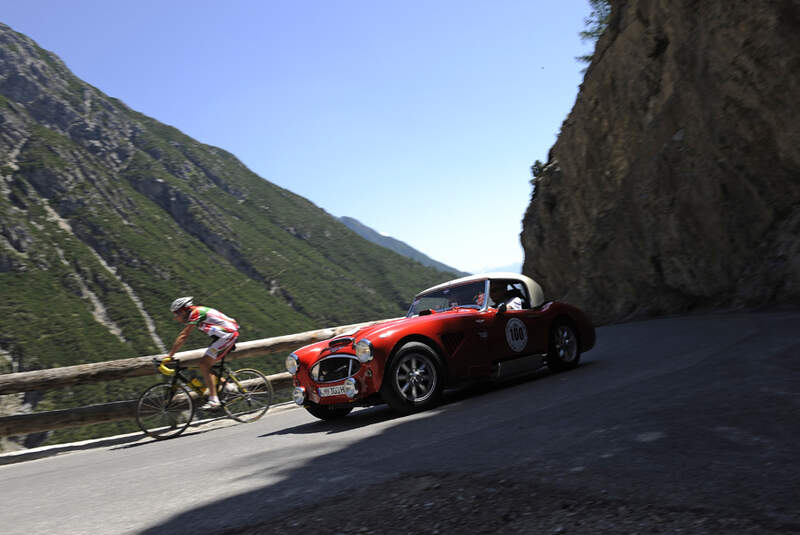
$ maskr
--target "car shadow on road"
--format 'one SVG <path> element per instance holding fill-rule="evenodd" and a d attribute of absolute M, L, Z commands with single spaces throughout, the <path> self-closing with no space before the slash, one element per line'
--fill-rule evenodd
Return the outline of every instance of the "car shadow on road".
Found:
<path fill-rule="evenodd" d="M 318 420 L 260 435 L 259 438 L 266 438 L 275 436 L 286 435 L 314 434 L 322 432 L 331 434 L 349 431 L 379 423 L 386 422 L 407 416 L 392 410 L 386 405 L 377 405 L 352 412 L 347 416 L 337 420 L 329 421 Z M 501 380 L 473 382 L 445 391 L 437 408 L 441 408 L 456 403 L 546 378 L 555 375 L 548 368 L 544 367 Z M 581 365 L 570 373 L 575 373 L 582 368 L 593 365 L 596 361 L 589 361 Z"/>
<path fill-rule="evenodd" d="M 353 412 L 339 420 L 328 421 L 318 420 L 260 435 L 259 438 L 265 438 L 282 435 L 311 434 L 315 434 L 324 431 L 329 434 L 347 431 L 395 419 L 404 416 L 395 412 L 385 405 L 379 405 L 372 407 L 365 408 Z"/>
<path fill-rule="evenodd" d="M 445 393 L 444 404 L 450 404 L 485 395 L 548 378 L 556 377 L 563 374 L 551 372 L 546 366 L 537 369 L 507 378 L 488 381 L 482 381 L 469 384 L 450 390 Z M 567 372 L 563 372 L 564 377 L 575 377 L 576 374 L 580 374 L 582 370 L 586 370 L 597 365 L 600 361 L 594 360 L 583 362 L 576 368 Z"/>

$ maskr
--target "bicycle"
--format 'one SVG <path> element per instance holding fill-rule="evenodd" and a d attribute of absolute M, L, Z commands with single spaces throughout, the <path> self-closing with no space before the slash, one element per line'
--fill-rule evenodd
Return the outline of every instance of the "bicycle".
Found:
<path fill-rule="evenodd" d="M 137 423 L 144 433 L 158 440 L 176 437 L 183 433 L 193 419 L 196 409 L 195 400 L 204 397 L 204 384 L 196 378 L 191 380 L 182 372 L 190 368 L 181 365 L 180 359 L 160 359 L 152 358 L 154 365 L 160 373 L 172 378 L 167 382 L 157 383 L 144 390 L 138 399 L 136 407 L 136 417 Z M 249 368 L 233 371 L 226 365 L 224 356 L 220 361 L 212 366 L 211 371 L 216 380 L 221 407 L 230 418 L 243 423 L 256 421 L 266 413 L 272 403 L 274 394 L 271 383 L 262 372 Z M 175 363 L 175 367 L 170 367 L 166 364 Z"/>

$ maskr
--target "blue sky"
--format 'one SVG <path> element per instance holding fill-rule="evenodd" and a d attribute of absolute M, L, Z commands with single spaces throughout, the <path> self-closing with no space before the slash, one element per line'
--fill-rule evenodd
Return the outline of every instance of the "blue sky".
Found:
<path fill-rule="evenodd" d="M 5 3 L 0 21 L 36 40 L 40 46 L 57 54 L 77 76 L 135 109 L 179 129 L 202 142 L 229 150 L 260 176 L 305 197 L 335 216 L 350 216 L 379 231 L 403 241 L 438 260 L 467 272 L 523 261 L 519 232 L 531 191 L 529 167 L 537 159 L 544 160 L 575 100 L 583 66 L 574 58 L 592 51 L 578 36 L 590 11 L 587 0 L 484 0 L 373 0 L 93 1 L 29 0 Z"/>

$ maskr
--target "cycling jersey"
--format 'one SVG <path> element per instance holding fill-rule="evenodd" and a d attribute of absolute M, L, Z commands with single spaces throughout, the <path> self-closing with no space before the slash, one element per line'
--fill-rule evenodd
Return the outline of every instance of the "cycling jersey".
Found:
<path fill-rule="evenodd" d="M 230 333 L 239 331 L 239 325 L 235 320 L 212 308 L 203 306 L 191 306 L 189 315 L 186 323 L 195 325 L 202 331 L 210 336 L 223 336 Z"/>
<path fill-rule="evenodd" d="M 212 308 L 203 306 L 191 306 L 188 318 L 186 322 L 188 324 L 196 325 L 199 329 L 214 339 L 212 343 L 207 349 L 205 355 L 217 359 L 235 344 L 238 335 L 239 325 L 235 320 Z"/>

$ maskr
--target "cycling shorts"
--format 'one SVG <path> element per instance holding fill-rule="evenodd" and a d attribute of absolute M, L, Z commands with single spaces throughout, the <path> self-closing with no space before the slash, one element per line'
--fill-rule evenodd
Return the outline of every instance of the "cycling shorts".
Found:
<path fill-rule="evenodd" d="M 218 360 L 228 353 L 234 345 L 239 335 L 236 331 L 228 333 L 220 332 L 212 336 L 212 342 L 205 351 L 204 356 L 210 357 L 215 360 Z"/>

